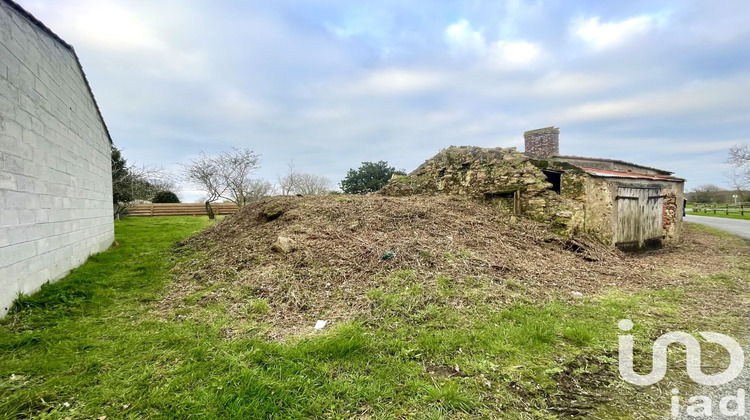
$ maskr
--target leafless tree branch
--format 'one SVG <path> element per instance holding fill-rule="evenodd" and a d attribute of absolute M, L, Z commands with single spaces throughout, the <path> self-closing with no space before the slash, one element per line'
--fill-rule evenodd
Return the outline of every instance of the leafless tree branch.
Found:
<path fill-rule="evenodd" d="M 314 174 L 300 173 L 295 170 L 293 161 L 288 164 L 288 170 L 286 174 L 278 179 L 279 187 L 280 185 L 281 194 L 286 195 L 294 194 L 309 195 L 317 195 L 329 193 L 331 189 L 331 181 L 327 178 L 323 176 Z"/>

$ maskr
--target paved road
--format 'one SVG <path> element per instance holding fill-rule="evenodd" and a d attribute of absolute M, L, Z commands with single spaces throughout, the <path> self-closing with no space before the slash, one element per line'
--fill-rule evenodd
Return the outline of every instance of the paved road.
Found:
<path fill-rule="evenodd" d="M 685 221 L 704 225 L 723 230 L 740 236 L 750 241 L 750 220 L 731 219 L 706 216 L 692 216 L 688 214 L 685 218 Z"/>
<path fill-rule="evenodd" d="M 750 415 L 750 405 L 746 405 L 745 416 L 723 416 L 719 411 L 719 403 L 722 398 L 731 395 L 737 396 L 738 389 L 742 389 L 747 392 L 750 391 L 750 368 L 746 361 L 745 368 L 740 376 L 728 384 L 717 387 L 705 387 L 697 390 L 697 395 L 707 396 L 711 398 L 713 403 L 713 415 L 709 418 L 716 419 L 736 419 L 740 418 L 747 419 Z M 701 216 L 692 216 L 688 215 L 685 219 L 687 222 L 700 224 L 723 230 L 741 236 L 750 241 L 750 220 L 728 219 L 724 218 Z M 687 411 L 686 402 L 692 395 L 681 395 L 680 402 L 680 415 L 676 419 L 681 420 L 693 419 L 697 417 L 687 415 Z M 750 346 L 744 346 L 746 358 L 750 353 Z M 729 408 L 735 408 L 735 404 L 731 404 Z M 674 419 L 671 415 L 668 419 Z"/>

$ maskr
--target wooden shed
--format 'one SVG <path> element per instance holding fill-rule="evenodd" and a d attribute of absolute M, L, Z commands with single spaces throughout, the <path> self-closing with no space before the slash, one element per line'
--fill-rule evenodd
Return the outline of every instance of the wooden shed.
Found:
<path fill-rule="evenodd" d="M 661 246 L 662 242 L 667 242 L 677 239 L 682 222 L 684 189 L 684 179 L 674 177 L 670 172 L 618 160 L 588 158 L 565 156 L 557 156 L 552 160 L 577 165 L 586 173 L 586 222 L 589 226 L 584 226 L 584 230 L 597 234 L 601 240 L 625 249 Z"/>

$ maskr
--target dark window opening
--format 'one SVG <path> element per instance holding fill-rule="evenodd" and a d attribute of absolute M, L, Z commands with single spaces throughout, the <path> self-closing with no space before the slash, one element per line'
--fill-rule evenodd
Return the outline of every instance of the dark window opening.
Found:
<path fill-rule="evenodd" d="M 516 192 L 513 191 L 509 192 L 501 192 L 489 193 L 485 193 L 485 199 L 489 200 L 496 199 L 508 199 L 508 198 L 512 199 L 515 197 L 515 193 Z"/>
<path fill-rule="evenodd" d="M 521 210 L 520 193 L 517 191 L 511 191 L 509 192 L 499 192 L 485 193 L 484 196 L 486 201 L 492 205 L 501 208 L 510 213 L 515 214 L 521 214 Z"/>
<path fill-rule="evenodd" d="M 549 189 L 557 193 L 561 193 L 561 173 L 552 171 L 543 171 L 543 172 L 547 179 L 553 186 Z"/>

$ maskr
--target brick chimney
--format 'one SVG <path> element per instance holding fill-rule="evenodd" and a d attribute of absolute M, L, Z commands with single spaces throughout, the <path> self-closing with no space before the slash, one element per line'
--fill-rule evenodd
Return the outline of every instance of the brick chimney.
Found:
<path fill-rule="evenodd" d="M 545 159 L 559 154 L 559 128 L 552 127 L 538 129 L 524 132 L 525 146 L 525 154 L 531 158 L 540 159 Z"/>

